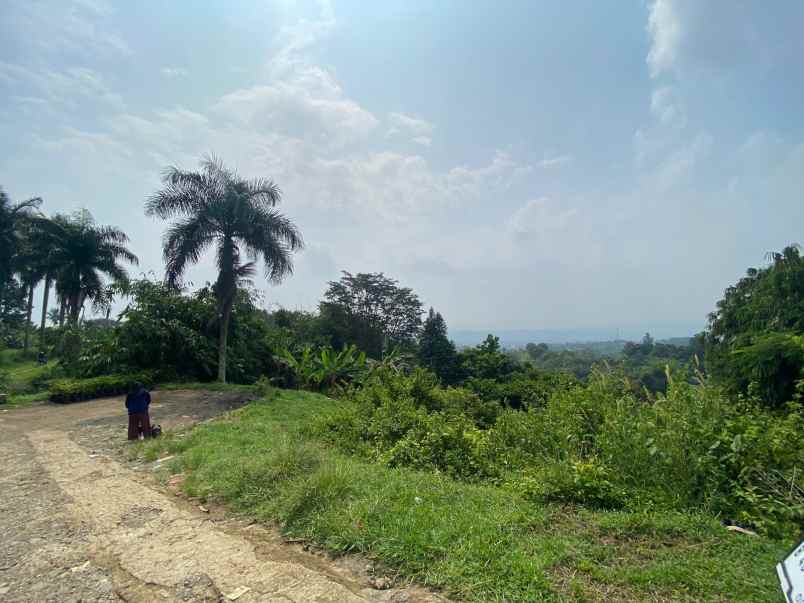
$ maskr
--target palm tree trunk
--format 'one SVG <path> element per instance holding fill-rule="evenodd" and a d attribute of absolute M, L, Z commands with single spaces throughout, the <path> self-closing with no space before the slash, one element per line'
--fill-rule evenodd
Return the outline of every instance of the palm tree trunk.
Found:
<path fill-rule="evenodd" d="M 70 322 L 73 326 L 77 326 L 81 308 L 80 299 L 80 292 L 76 292 L 71 296 L 70 303 Z"/>
<path fill-rule="evenodd" d="M 59 327 L 63 327 L 66 313 L 66 298 L 62 296 L 60 300 L 60 304 L 59 317 L 58 321 Z"/>
<path fill-rule="evenodd" d="M 48 274 L 45 279 L 44 287 L 43 302 L 40 327 L 40 350 L 44 350 L 45 346 L 45 334 L 47 315 L 49 296 L 49 292 L 52 282 L 52 277 Z"/>
<path fill-rule="evenodd" d="M 35 284 L 32 278 L 29 286 L 26 317 L 24 343 L 23 349 L 26 353 L 29 349 L 30 343 L 31 321 L 33 305 L 33 301 Z"/>
<path fill-rule="evenodd" d="M 227 348 L 228 331 L 232 308 L 233 300 L 225 302 L 221 318 L 219 339 L 218 348 L 218 381 L 222 383 L 226 383 L 226 370 Z"/>

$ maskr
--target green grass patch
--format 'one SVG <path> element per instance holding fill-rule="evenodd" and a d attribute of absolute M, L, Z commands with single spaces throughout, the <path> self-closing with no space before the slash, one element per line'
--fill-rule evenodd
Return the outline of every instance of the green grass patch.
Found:
<path fill-rule="evenodd" d="M 132 447 L 132 453 L 152 460 L 166 453 L 176 454 L 171 469 L 188 474 L 183 486 L 189 495 L 220 501 L 237 511 L 260 520 L 279 524 L 287 536 L 308 540 L 335 553 L 358 552 L 419 583 L 442 589 L 454 597 L 472 601 L 567 601 L 596 600 L 781 601 L 774 566 L 792 543 L 728 533 L 713 519 L 697 515 L 593 511 L 585 508 L 534 503 L 504 488 L 460 482 L 436 473 L 387 467 L 341 453 L 315 439 L 309 427 L 318 417 L 337 411 L 341 403 L 307 392 L 283 391 L 185 433 L 168 433 L 163 438 Z"/>
<path fill-rule="evenodd" d="M 22 407 L 47 398 L 48 383 L 59 373 L 58 362 L 51 362 L 46 365 L 40 365 L 34 358 L 33 353 L 25 354 L 20 350 L 1 350 L 0 355 L 0 392 L 8 395 L 6 403 L 0 406 L 6 409 Z"/>

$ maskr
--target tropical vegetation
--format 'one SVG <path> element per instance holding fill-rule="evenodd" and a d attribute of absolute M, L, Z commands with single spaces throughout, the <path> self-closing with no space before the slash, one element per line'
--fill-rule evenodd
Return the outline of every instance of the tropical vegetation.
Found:
<path fill-rule="evenodd" d="M 262 263 L 268 283 L 277 285 L 293 271 L 293 254 L 304 247 L 299 227 L 276 209 L 282 195 L 272 179 L 246 179 L 212 156 L 196 171 L 167 168 L 160 189 L 145 201 L 145 213 L 169 221 L 163 240 L 164 276 L 132 278 L 126 268 L 139 262 L 121 228 L 97 224 L 89 212 L 47 216 L 40 198 L 15 203 L 0 191 L 0 392 L 15 406 L 48 396 L 60 403 L 119 393 L 134 381 L 245 384 L 262 399 L 226 420 L 140 450 L 146 456 L 167 449 L 176 454 L 176 468 L 189 473 L 186 489 L 194 495 L 219 499 L 257 517 L 278 522 L 288 532 L 337 551 L 358 550 L 406 575 L 472 600 L 541 600 L 554 598 L 661 598 L 767 600 L 772 580 L 751 563 L 754 556 L 771 563 L 804 532 L 804 258 L 796 245 L 787 246 L 725 291 L 703 332 L 685 340 L 618 342 L 587 348 L 533 342 L 522 349 L 505 349 L 492 333 L 477 345 L 460 349 L 450 340 L 446 318 L 435 308 L 426 309 L 417 292 L 383 273 L 347 272 L 325 285 L 315 310 L 267 309 L 263 295 L 251 280 Z M 215 257 L 217 280 L 197 287 L 185 286 L 188 270 L 209 252 Z M 728 522 L 757 535 L 754 540 L 737 540 L 717 523 Z M 43 290 L 41 316 L 34 316 L 34 290 Z M 706 568 L 692 568 L 710 550 Z"/>

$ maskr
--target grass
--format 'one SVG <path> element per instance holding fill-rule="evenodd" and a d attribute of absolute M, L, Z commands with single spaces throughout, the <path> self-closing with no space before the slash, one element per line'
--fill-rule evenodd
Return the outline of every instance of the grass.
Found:
<path fill-rule="evenodd" d="M 25 406 L 34 402 L 47 399 L 47 391 L 42 381 L 48 378 L 58 366 L 58 362 L 51 362 L 43 366 L 36 361 L 32 353 L 25 355 L 19 350 L 3 350 L 0 354 L 0 372 L 5 375 L 5 387 L 9 396 L 4 408 L 12 408 Z M 4 388 L 0 387 L 0 392 Z"/>
<path fill-rule="evenodd" d="M 314 439 L 307 428 L 316 417 L 333 410 L 339 403 L 308 392 L 282 391 L 184 434 L 167 433 L 163 439 L 143 443 L 131 451 L 152 460 L 167 452 L 175 455 L 170 470 L 188 474 L 183 486 L 190 496 L 221 501 L 234 510 L 265 522 L 277 523 L 289 537 L 304 539 L 336 553 L 358 552 L 384 565 L 389 571 L 468 601 L 724 601 L 782 601 L 774 567 L 792 544 L 726 532 L 715 520 L 699 515 L 608 512 L 528 502 L 504 488 L 458 482 L 437 474 L 389 468 L 340 454 Z"/>

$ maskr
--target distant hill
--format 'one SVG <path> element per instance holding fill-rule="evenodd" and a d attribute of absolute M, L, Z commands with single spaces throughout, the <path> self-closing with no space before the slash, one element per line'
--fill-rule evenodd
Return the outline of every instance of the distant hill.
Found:
<path fill-rule="evenodd" d="M 499 338 L 504 348 L 520 348 L 530 343 L 547 343 L 562 348 L 591 347 L 583 344 L 598 343 L 619 344 L 620 349 L 626 341 L 640 341 L 646 332 L 650 332 L 655 339 L 676 345 L 684 345 L 694 333 L 701 331 L 703 326 L 689 325 L 669 325 L 643 329 L 637 328 L 620 329 L 612 328 L 586 329 L 555 329 L 487 330 L 449 330 L 449 337 L 460 347 L 479 345 L 490 332 Z"/>

